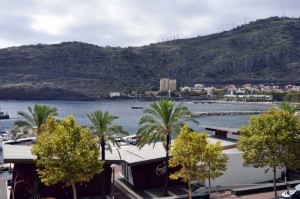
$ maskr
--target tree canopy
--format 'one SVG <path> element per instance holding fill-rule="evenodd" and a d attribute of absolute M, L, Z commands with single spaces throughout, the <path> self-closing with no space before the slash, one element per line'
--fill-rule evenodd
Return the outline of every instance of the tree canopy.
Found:
<path fill-rule="evenodd" d="M 39 134 L 37 138 L 38 142 L 33 147 L 31 152 L 39 157 L 36 161 L 37 167 L 37 171 L 40 176 L 42 182 L 48 186 L 61 182 L 68 186 L 72 185 L 73 191 L 74 199 L 78 198 L 77 197 L 75 184 L 79 182 L 83 182 L 91 180 L 95 174 L 101 173 L 103 169 L 103 162 L 99 160 L 100 155 L 99 146 L 93 134 L 91 134 L 89 129 L 83 129 L 77 125 L 73 116 L 62 119 L 60 123 L 56 122 L 54 116 L 50 116 L 42 127 L 43 133 Z"/>
<path fill-rule="evenodd" d="M 184 120 L 192 119 L 188 116 L 191 114 L 187 107 L 183 106 L 183 102 L 176 106 L 173 100 L 165 99 L 150 104 L 150 108 L 144 109 L 143 113 L 145 114 L 140 120 L 139 125 L 140 123 L 140 127 L 138 130 L 137 134 L 139 138 L 137 144 L 141 148 L 146 144 L 154 143 L 154 146 L 157 141 L 162 141 L 166 150 L 166 154 L 165 163 L 166 167 L 165 178 L 165 182 L 164 195 L 167 196 L 168 194 L 168 188 L 169 170 L 168 168 L 169 152 L 172 136 L 177 136 L 180 130 L 183 125 Z"/>
<path fill-rule="evenodd" d="M 280 109 L 287 111 L 293 114 L 298 110 L 299 106 L 295 105 L 292 104 L 287 102 L 282 102 L 284 103 L 281 103 L 279 107 L 280 107 Z"/>
<path fill-rule="evenodd" d="M 30 130 L 29 129 L 34 131 L 38 134 L 40 133 L 40 129 L 41 127 L 44 123 L 49 115 L 57 116 L 58 114 L 57 109 L 56 107 L 52 107 L 45 105 L 36 104 L 32 107 L 28 106 L 28 110 L 30 114 L 27 113 L 22 111 L 18 111 L 18 115 L 19 115 L 24 119 L 20 120 L 16 120 L 14 124 L 19 127 L 25 128 L 26 130 Z"/>
<path fill-rule="evenodd" d="M 175 167 L 180 166 L 180 170 L 170 175 L 170 179 L 177 179 L 181 178 L 184 182 L 188 182 L 189 186 L 189 194 L 191 197 L 191 183 L 194 181 L 199 180 L 203 181 L 208 178 L 214 179 L 221 176 L 226 169 L 226 165 L 228 158 L 222 151 L 223 148 L 218 141 L 216 144 L 211 143 L 207 140 L 208 136 L 205 132 L 199 133 L 190 131 L 186 124 L 181 130 L 178 137 L 175 140 L 170 151 L 171 158 L 169 162 L 171 167 Z"/>
<path fill-rule="evenodd" d="M 127 135 L 127 133 L 123 128 L 121 125 L 113 124 L 112 123 L 119 117 L 114 115 L 110 115 L 107 111 L 104 112 L 99 110 L 92 113 L 86 115 L 92 123 L 94 125 L 91 127 L 92 131 L 97 137 L 98 142 L 101 147 L 101 157 L 104 162 L 105 158 L 105 147 L 108 147 L 109 150 L 112 151 L 111 145 L 113 145 L 119 147 L 118 142 L 117 144 L 116 139 L 121 137 L 122 136 Z M 101 181 L 102 183 L 102 198 L 105 198 L 106 193 L 105 182 L 105 171 L 104 169 Z M 118 148 L 116 148 L 118 152 Z"/>
<path fill-rule="evenodd" d="M 238 147 L 243 153 L 244 165 L 252 165 L 255 167 L 267 167 L 266 171 L 272 169 L 274 177 L 274 187 L 275 197 L 277 197 L 276 182 L 276 174 L 277 168 L 289 167 L 292 168 L 299 167 L 298 162 L 300 143 L 299 137 L 300 125 L 296 116 L 285 110 L 281 110 L 270 109 L 266 113 L 250 118 L 248 126 L 242 126 L 239 138 Z"/>

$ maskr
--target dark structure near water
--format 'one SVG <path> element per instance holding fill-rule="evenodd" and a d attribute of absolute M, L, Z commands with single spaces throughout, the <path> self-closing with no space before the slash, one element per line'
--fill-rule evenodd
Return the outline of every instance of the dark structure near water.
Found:
<path fill-rule="evenodd" d="M 10 197 L 12 199 L 28 199 L 32 198 L 33 189 L 36 175 L 36 166 L 34 162 L 35 157 L 31 155 L 30 150 L 32 146 L 24 145 L 14 145 L 4 144 L 3 147 L 4 163 L 13 163 L 14 167 L 12 179 L 12 183 Z M 50 197 L 68 199 L 73 199 L 73 193 L 71 187 L 66 187 L 61 183 L 51 186 L 47 186 L 42 183 L 40 184 L 39 193 L 41 198 Z M 79 183 L 76 184 L 77 194 L 78 198 L 93 197 L 101 195 L 101 176 L 103 173 L 95 175 L 93 179 L 89 182 L 79 184 Z M 106 173 L 106 192 L 108 195 L 111 191 L 111 177 L 112 171 L 110 167 L 112 163 L 119 163 L 121 160 L 114 161 L 108 160 L 105 165 Z"/>

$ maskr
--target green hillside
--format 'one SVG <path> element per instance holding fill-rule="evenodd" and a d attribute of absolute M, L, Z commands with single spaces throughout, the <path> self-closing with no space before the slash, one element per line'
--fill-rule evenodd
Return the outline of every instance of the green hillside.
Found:
<path fill-rule="evenodd" d="M 232 30 L 201 37 L 174 40 L 152 44 L 141 47 L 130 47 L 126 48 L 114 47 L 104 47 L 78 42 L 68 42 L 52 45 L 35 45 L 15 47 L 0 49 L 0 99 L 93 99 L 107 96 L 109 92 L 118 91 L 128 92 L 140 88 L 159 86 L 159 79 L 163 77 L 175 78 L 180 85 L 191 85 L 195 83 L 215 84 L 242 83 L 248 82 L 252 83 L 265 82 L 300 82 L 300 18 L 287 18 L 271 17 L 271 18 L 259 20 L 237 27 Z"/>

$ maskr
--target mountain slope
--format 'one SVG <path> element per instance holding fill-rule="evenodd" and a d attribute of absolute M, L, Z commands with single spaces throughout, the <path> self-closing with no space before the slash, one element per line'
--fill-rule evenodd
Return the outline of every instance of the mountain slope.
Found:
<path fill-rule="evenodd" d="M 228 83 L 259 82 L 299 82 L 300 78 L 300 18 L 285 18 L 271 17 L 240 26 L 232 30 L 206 36 L 162 42 L 141 47 L 120 48 L 116 47 L 101 47 L 94 45 L 77 42 L 68 42 L 52 45 L 37 45 L 13 47 L 0 50 L 0 98 L 21 99 L 27 93 L 31 99 L 93 99 L 98 97 L 107 96 L 109 92 L 118 91 L 126 92 L 143 87 L 158 86 L 160 77 L 176 78 L 180 85 L 199 83 L 222 84 Z"/>

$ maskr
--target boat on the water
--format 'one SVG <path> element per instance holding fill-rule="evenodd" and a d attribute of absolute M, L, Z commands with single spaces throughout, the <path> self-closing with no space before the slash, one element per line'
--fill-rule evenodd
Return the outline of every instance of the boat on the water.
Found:
<path fill-rule="evenodd" d="M 132 106 L 132 109 L 143 109 L 143 107 L 139 105 L 135 106 Z"/>
<path fill-rule="evenodd" d="M 0 119 L 9 119 L 9 115 L 7 113 L 1 112 L 1 108 L 0 111 Z"/>

